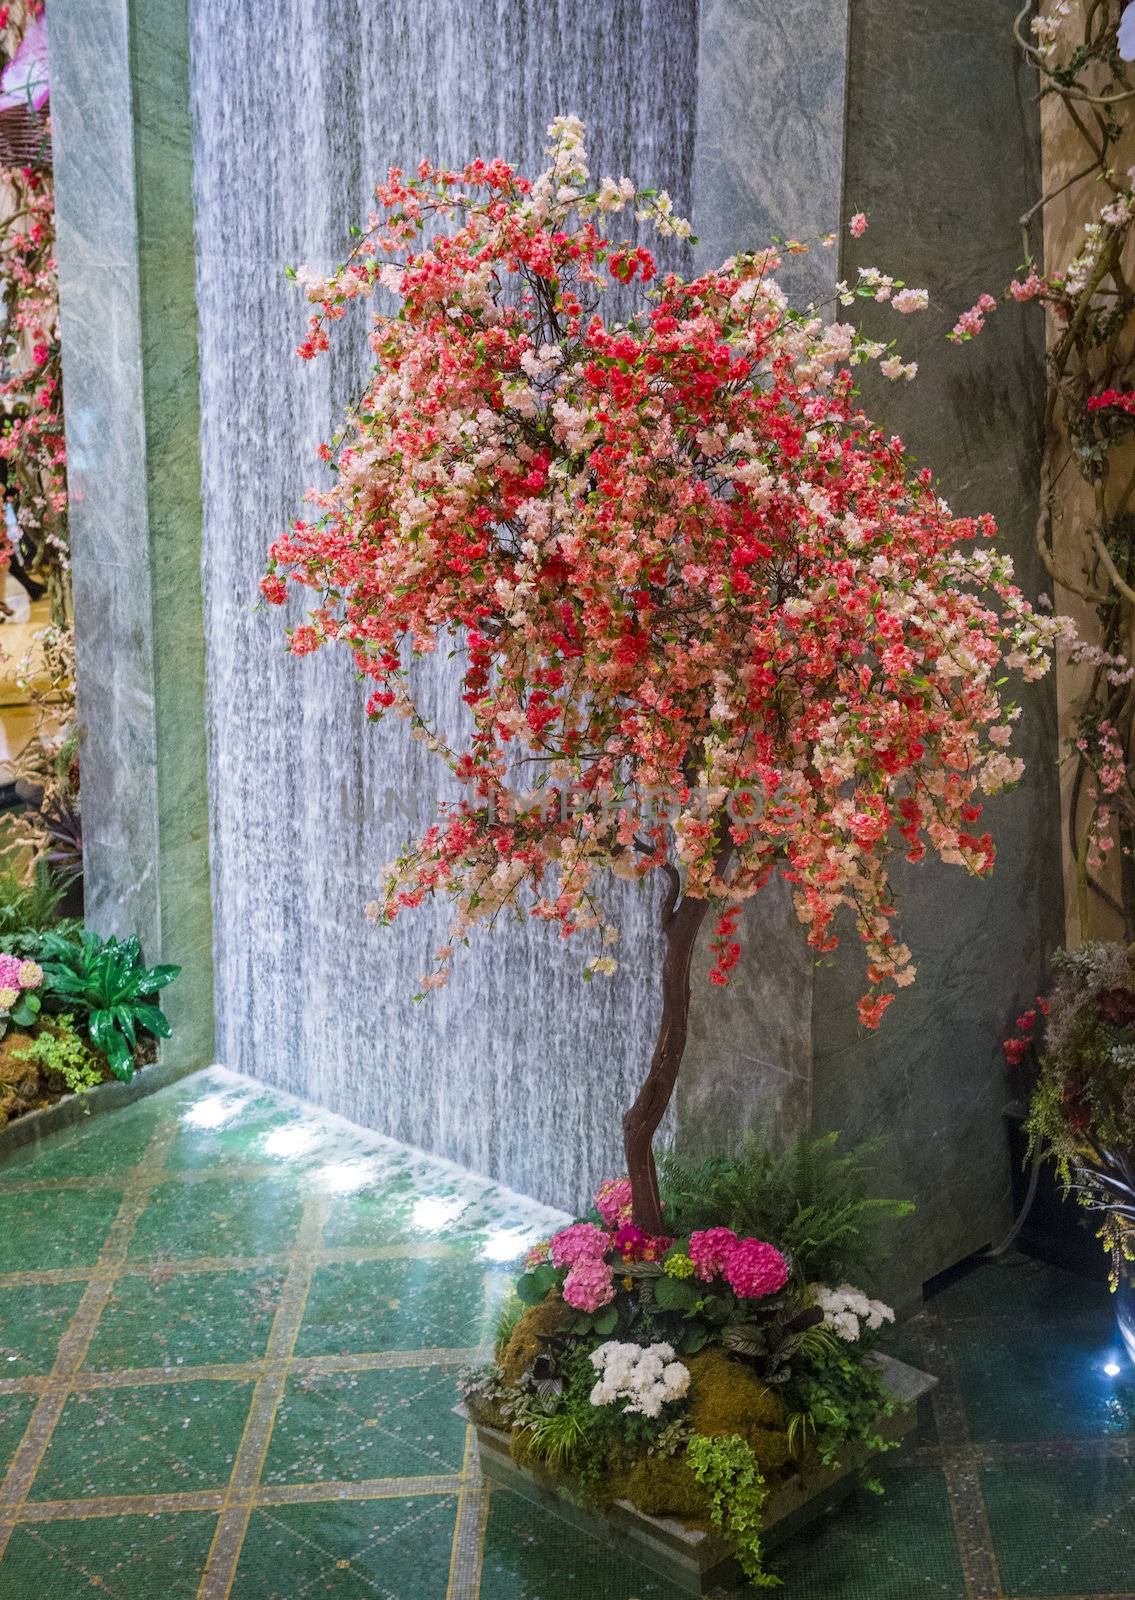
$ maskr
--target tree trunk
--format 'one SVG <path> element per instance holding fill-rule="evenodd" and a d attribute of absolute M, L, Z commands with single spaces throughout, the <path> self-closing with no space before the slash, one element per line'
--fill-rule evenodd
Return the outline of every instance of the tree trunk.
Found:
<path fill-rule="evenodd" d="M 667 912 L 666 931 L 667 943 L 662 975 L 662 1017 L 648 1075 L 634 1103 L 624 1116 L 623 1127 L 627 1169 L 631 1184 L 634 1224 L 656 1236 L 664 1231 L 652 1140 L 672 1097 L 687 1040 L 690 997 L 690 968 L 697 935 L 711 904 L 707 899 L 685 898 L 677 909 Z"/>

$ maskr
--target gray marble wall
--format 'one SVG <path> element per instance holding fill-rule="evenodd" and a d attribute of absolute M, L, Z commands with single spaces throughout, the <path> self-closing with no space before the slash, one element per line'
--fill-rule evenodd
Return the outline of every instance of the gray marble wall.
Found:
<path fill-rule="evenodd" d="M 176 1031 L 166 1054 L 194 1062 L 210 1059 L 213 1043 L 212 971 L 205 763 L 198 384 L 187 65 L 188 35 L 185 0 L 53 0 L 49 17 L 64 376 L 78 658 L 87 921 L 104 933 L 139 933 L 147 959 L 181 963 L 183 976 L 162 1000 Z"/>

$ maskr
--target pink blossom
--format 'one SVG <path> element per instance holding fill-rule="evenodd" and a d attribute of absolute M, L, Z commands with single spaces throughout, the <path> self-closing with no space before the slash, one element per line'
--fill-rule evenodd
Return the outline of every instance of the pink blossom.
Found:
<path fill-rule="evenodd" d="M 566 1278 L 563 1287 L 563 1298 L 566 1303 L 581 1311 L 594 1312 L 615 1298 L 615 1292 L 611 1271 L 601 1259 L 582 1257 L 573 1265 Z"/>
<path fill-rule="evenodd" d="M 707 1282 L 724 1269 L 730 1253 L 737 1244 L 737 1237 L 731 1229 L 721 1227 L 694 1232 L 691 1236 L 688 1254 L 694 1264 L 696 1276 L 703 1281 Z"/>
<path fill-rule="evenodd" d="M 1033 268 L 1023 282 L 1013 279 L 1010 285 L 1009 291 L 1013 299 L 1019 302 L 1029 301 L 1043 294 L 1046 289 L 1046 285 Z"/>
<path fill-rule="evenodd" d="M 18 958 L 4 951 L 0 956 L 0 988 L 19 990 L 22 986 L 20 979 L 20 970 L 22 964 Z"/>
<path fill-rule="evenodd" d="M 556 1267 L 574 1266 L 586 1260 L 600 1261 L 610 1247 L 610 1235 L 590 1222 L 579 1222 L 556 1233 L 550 1241 L 551 1260 Z"/>
<path fill-rule="evenodd" d="M 623 1177 L 618 1179 L 609 1179 L 601 1183 L 594 1199 L 595 1205 L 604 1223 L 611 1228 L 618 1227 L 621 1223 L 629 1221 L 632 1214 L 632 1199 L 630 1179 Z"/>
<path fill-rule="evenodd" d="M 759 1298 L 776 1292 L 784 1286 L 789 1275 L 787 1262 L 782 1254 L 771 1245 L 752 1237 L 737 1240 L 728 1252 L 725 1263 L 725 1277 L 736 1294 L 745 1298 Z"/>
<path fill-rule="evenodd" d="M 853 237 L 858 238 L 864 234 L 868 226 L 868 220 L 866 214 L 862 212 L 856 212 L 851 218 L 849 224 L 849 230 Z"/>

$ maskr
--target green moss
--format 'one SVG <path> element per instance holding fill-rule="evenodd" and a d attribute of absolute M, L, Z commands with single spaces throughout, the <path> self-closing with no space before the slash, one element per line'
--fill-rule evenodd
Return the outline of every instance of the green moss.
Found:
<path fill-rule="evenodd" d="M 742 1363 L 732 1359 L 719 1347 L 711 1347 L 689 1358 L 686 1363 L 691 1375 L 689 1420 L 695 1432 L 709 1438 L 739 1436 L 751 1448 L 763 1473 L 774 1473 L 790 1461 L 784 1405 L 778 1396 Z"/>
<path fill-rule="evenodd" d="M 639 1511 L 651 1516 L 670 1516 L 694 1523 L 708 1523 L 710 1508 L 708 1492 L 697 1481 L 684 1453 L 669 1457 L 639 1455 L 633 1464 L 614 1470 L 608 1478 L 607 1487 L 611 1500 L 624 1499 L 631 1501 Z"/>

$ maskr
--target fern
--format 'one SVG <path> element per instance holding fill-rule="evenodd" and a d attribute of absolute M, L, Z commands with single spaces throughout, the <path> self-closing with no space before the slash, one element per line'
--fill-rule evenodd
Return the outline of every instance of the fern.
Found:
<path fill-rule="evenodd" d="M 838 1148 L 839 1134 L 834 1132 L 816 1138 L 802 1137 L 784 1152 L 775 1152 L 751 1134 L 738 1155 L 691 1161 L 672 1151 L 663 1156 L 660 1182 L 669 1232 L 679 1237 L 704 1227 L 729 1226 L 741 1235 L 756 1235 L 773 1241 L 789 1255 L 800 1279 L 825 1282 L 862 1281 L 869 1276 L 880 1227 L 909 1214 L 915 1207 L 908 1201 L 872 1196 L 873 1168 L 882 1143 L 872 1142 L 844 1152 Z"/>

